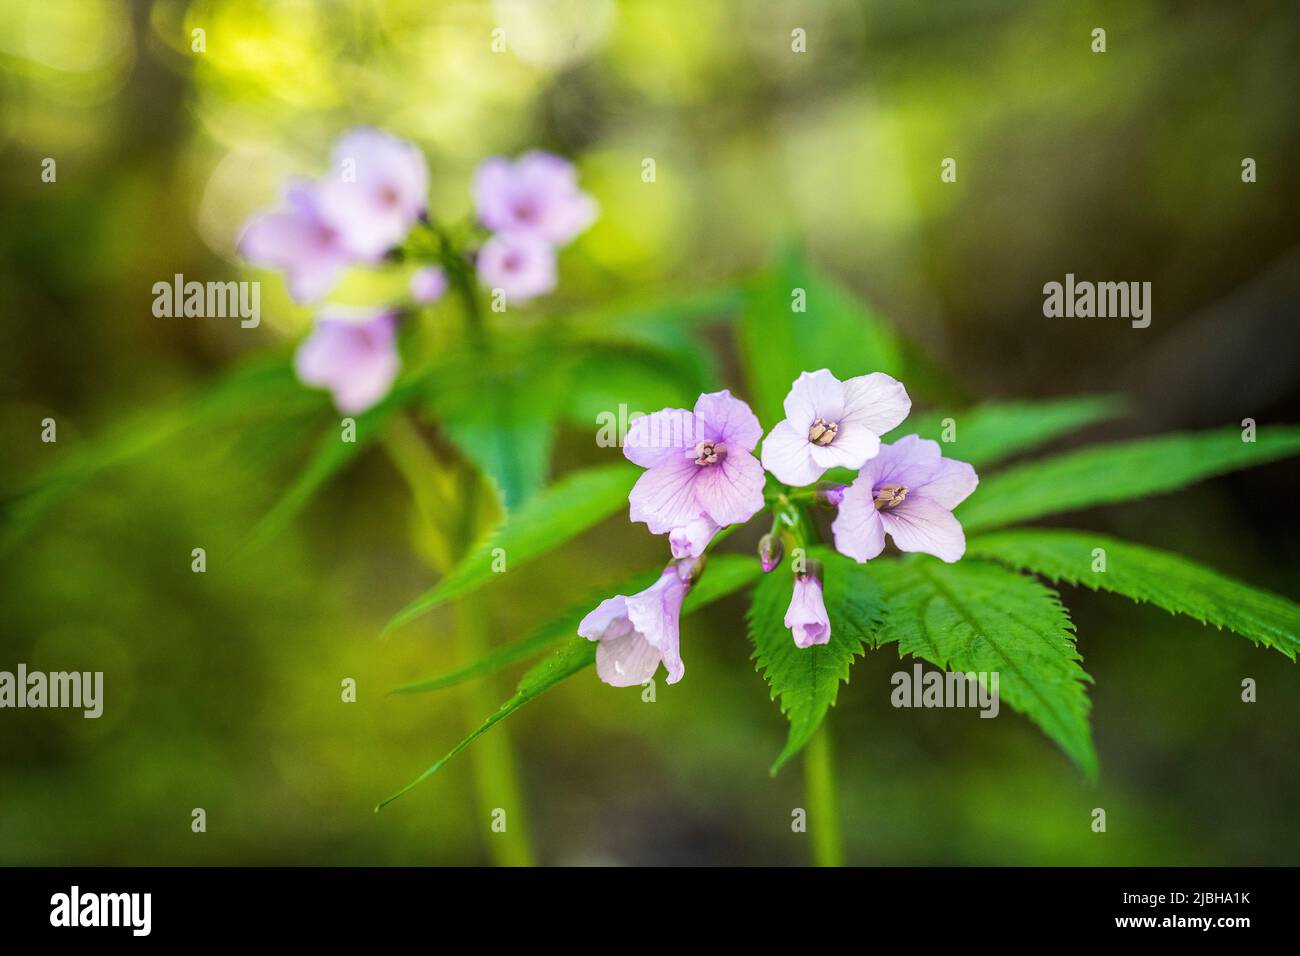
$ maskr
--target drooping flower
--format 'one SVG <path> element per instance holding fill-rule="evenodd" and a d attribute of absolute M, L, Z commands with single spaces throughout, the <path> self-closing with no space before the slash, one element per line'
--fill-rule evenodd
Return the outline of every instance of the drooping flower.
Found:
<path fill-rule="evenodd" d="M 539 151 L 531 151 L 512 162 L 502 157 L 490 157 L 478 167 L 473 180 L 473 196 L 479 219 L 489 230 L 533 237 L 554 245 L 564 245 L 589 226 L 598 213 L 595 201 L 579 189 L 573 165 L 559 156 Z"/>
<path fill-rule="evenodd" d="M 942 457 L 938 442 L 909 435 L 890 445 L 883 445 L 878 455 L 868 462 L 845 492 L 832 528 L 836 550 L 862 563 L 881 554 L 887 532 L 901 551 L 929 553 L 949 563 L 959 560 L 965 552 L 964 531 L 951 511 L 974 491 L 979 480 L 971 464 Z"/>
<path fill-rule="evenodd" d="M 396 316 L 390 312 L 368 313 L 360 317 L 336 308 L 322 311 L 312 332 L 299 347 L 295 357 L 295 368 L 300 380 L 309 385 L 329 389 L 339 411 L 350 414 L 364 412 L 387 395 L 398 372 L 400 364 L 396 343 Z"/>
<path fill-rule="evenodd" d="M 239 254 L 254 264 L 279 270 L 284 273 L 292 298 L 301 303 L 316 301 L 330 291 L 342 272 L 355 258 L 343 242 L 338 230 L 323 218 L 320 205 L 320 189 L 315 184 L 292 180 L 286 187 L 283 206 L 255 215 L 245 225 L 238 243 Z"/>
<path fill-rule="evenodd" d="M 637 594 L 606 599 L 584 618 L 578 628 L 578 635 L 599 642 L 596 653 L 596 668 L 601 681 L 616 687 L 639 686 L 652 678 L 661 661 L 667 671 L 667 683 L 672 684 L 680 680 L 684 672 L 679 646 L 679 623 L 681 606 L 697 564 L 695 558 L 670 562 L 656 583 Z"/>
<path fill-rule="evenodd" d="M 555 288 L 557 280 L 555 250 L 550 244 L 536 237 L 522 234 L 498 233 L 487 240 L 478 253 L 477 268 L 481 283 L 491 289 L 500 289 L 508 299 L 519 303 L 550 292 Z"/>
<path fill-rule="evenodd" d="M 672 529 L 669 533 L 670 550 L 674 558 L 686 558 L 697 557 L 703 553 L 712 539 L 722 527 L 706 515 L 701 516 L 681 527 Z"/>
<path fill-rule="evenodd" d="M 344 245 L 360 259 L 376 260 L 403 241 L 410 229 L 426 211 L 428 191 L 428 172 L 424 156 L 413 144 L 380 130 L 362 127 L 345 133 L 333 147 L 331 171 L 321 184 L 321 208 L 325 219 L 338 231 Z"/>
<path fill-rule="evenodd" d="M 824 602 L 820 570 L 812 571 L 811 562 L 809 571 L 795 574 L 791 601 L 784 619 L 784 625 L 791 630 L 795 645 L 801 649 L 817 644 L 827 644 L 831 635 L 831 626 Z"/>
<path fill-rule="evenodd" d="M 429 266 L 417 270 L 411 277 L 409 287 L 412 298 L 418 303 L 426 304 L 436 301 L 444 294 L 448 286 L 448 280 L 443 270 L 435 266 Z"/>
<path fill-rule="evenodd" d="M 720 526 L 745 522 L 763 507 L 764 470 L 752 453 L 762 433 L 760 424 L 748 406 L 725 390 L 701 395 L 692 410 L 668 408 L 633 421 L 623 445 L 626 458 L 647 469 L 630 492 L 630 520 L 646 523 L 652 533 L 661 534 L 685 527 L 703 516 Z"/>
<path fill-rule="evenodd" d="M 834 467 L 857 469 L 876 454 L 881 446 L 879 436 L 895 427 L 905 419 L 910 409 L 910 400 L 902 384 L 884 373 L 874 373 L 839 381 L 827 368 L 813 372 L 804 372 L 794 383 L 784 402 L 786 417 L 768 435 L 763 444 L 761 464 L 777 478 L 788 485 L 803 486 L 816 481 L 828 469 Z"/>

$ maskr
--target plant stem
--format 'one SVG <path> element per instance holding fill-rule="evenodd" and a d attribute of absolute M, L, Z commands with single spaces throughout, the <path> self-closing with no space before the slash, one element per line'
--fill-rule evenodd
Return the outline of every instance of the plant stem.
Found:
<path fill-rule="evenodd" d="M 843 851 L 839 819 L 832 750 L 827 717 L 804 749 L 805 799 L 807 805 L 809 833 L 811 837 L 813 862 L 816 866 L 837 867 L 843 865 Z"/>

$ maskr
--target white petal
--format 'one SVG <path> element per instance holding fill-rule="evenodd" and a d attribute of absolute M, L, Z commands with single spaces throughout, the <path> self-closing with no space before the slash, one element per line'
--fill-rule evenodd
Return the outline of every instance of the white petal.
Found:
<path fill-rule="evenodd" d="M 761 461 L 763 466 L 780 481 L 788 485 L 803 486 L 815 481 L 825 472 L 825 467 L 818 466 L 814 460 L 812 451 L 813 445 L 808 439 L 807 428 L 800 430 L 787 418 L 779 423 L 763 442 Z"/>
<path fill-rule="evenodd" d="M 903 385 L 888 375 L 878 372 L 852 378 L 843 383 L 844 395 L 844 407 L 840 423 L 849 422 L 868 428 L 877 435 L 881 435 L 898 426 L 907 416 L 910 410 L 911 402 Z"/>

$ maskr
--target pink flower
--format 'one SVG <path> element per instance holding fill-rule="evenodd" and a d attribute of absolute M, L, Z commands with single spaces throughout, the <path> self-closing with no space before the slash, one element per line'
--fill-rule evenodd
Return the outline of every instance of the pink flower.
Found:
<path fill-rule="evenodd" d="M 720 526 L 705 514 L 681 527 L 672 529 L 669 533 L 670 550 L 674 558 L 693 558 L 702 554 L 716 533 L 720 530 Z"/>
<path fill-rule="evenodd" d="M 322 184 L 321 209 L 325 219 L 337 229 L 344 243 L 359 259 L 376 260 L 403 241 L 410 229 L 425 212 L 428 192 L 428 170 L 422 153 L 410 143 L 377 129 L 359 128 L 342 135 L 333 148 L 331 172 Z"/>
<path fill-rule="evenodd" d="M 578 635 L 599 642 L 596 654 L 597 673 L 602 681 L 615 687 L 638 686 L 650 680 L 662 661 L 667 671 L 667 683 L 672 684 L 680 680 L 684 671 L 679 649 L 679 621 L 682 602 L 691 584 L 691 577 L 696 561 L 688 560 L 671 562 L 655 584 L 630 598 L 621 595 L 605 600 L 582 620 L 578 628 Z"/>
<path fill-rule="evenodd" d="M 480 281 L 488 288 L 502 290 L 508 299 L 520 302 L 551 292 L 557 286 L 555 249 L 545 241 L 529 235 L 498 233 L 487 240 L 478 253 L 477 268 Z"/>
<path fill-rule="evenodd" d="M 762 434 L 761 426 L 748 406 L 725 390 L 701 395 L 692 411 L 668 408 L 633 421 L 623 446 L 626 458 L 647 469 L 630 492 L 630 517 L 633 522 L 645 522 L 652 533 L 661 534 L 684 528 L 703 516 L 720 526 L 744 522 L 763 507 L 764 471 L 752 452 Z"/>
<path fill-rule="evenodd" d="M 966 548 L 963 530 L 951 511 L 974 491 L 979 480 L 971 464 L 941 457 L 939 443 L 910 435 L 880 449 L 878 456 L 867 463 L 845 493 L 832 529 L 837 550 L 861 563 L 880 555 L 888 532 L 899 550 L 929 553 L 951 564 L 961 558 Z"/>
<path fill-rule="evenodd" d="M 597 213 L 596 202 L 578 189 L 574 166 L 559 156 L 533 150 L 512 163 L 503 157 L 490 157 L 480 165 L 474 177 L 473 196 L 480 221 L 492 231 L 531 236 L 554 245 L 565 245 L 592 223 Z"/>
<path fill-rule="evenodd" d="M 448 281 L 445 274 L 441 268 L 434 266 L 420 268 L 411 276 L 409 288 L 412 297 L 417 303 L 426 304 L 436 301 L 446 292 Z"/>
<path fill-rule="evenodd" d="M 396 316 L 389 312 L 370 313 L 358 318 L 338 309 L 322 311 L 311 334 L 300 346 L 295 356 L 295 367 L 299 378 L 306 384 L 330 390 L 337 408 L 345 414 L 364 412 L 386 396 L 397 374 L 400 364 L 395 340 Z"/>
<path fill-rule="evenodd" d="M 321 217 L 319 187 L 295 180 L 286 187 L 283 206 L 254 216 L 244 227 L 238 246 L 241 255 L 256 265 L 278 269 L 284 273 L 292 296 L 298 303 L 315 301 L 327 293 L 354 258 L 342 242 L 339 232 Z"/>
<path fill-rule="evenodd" d="M 824 602 L 822 583 L 816 573 L 801 573 L 795 575 L 791 602 L 784 618 L 784 625 L 791 630 L 795 645 L 800 648 L 806 648 L 816 644 L 826 644 L 830 641 L 831 626 Z"/>
<path fill-rule="evenodd" d="M 910 401 L 902 384 L 884 373 L 874 373 L 840 382 L 827 368 L 813 372 L 803 372 L 783 402 L 786 416 L 768 435 L 763 444 L 761 464 L 777 478 L 787 485 L 802 486 L 814 482 L 828 469 L 834 467 L 857 469 L 876 454 L 880 447 L 879 435 L 895 427 L 905 419 L 910 409 Z"/>

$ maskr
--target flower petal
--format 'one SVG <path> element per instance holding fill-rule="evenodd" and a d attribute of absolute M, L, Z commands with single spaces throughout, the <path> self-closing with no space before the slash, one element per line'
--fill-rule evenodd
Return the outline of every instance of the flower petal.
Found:
<path fill-rule="evenodd" d="M 842 416 L 839 420 L 842 429 L 846 422 L 867 428 L 879 436 L 898 426 L 908 415 L 911 405 L 910 399 L 903 385 L 887 374 L 877 372 L 852 378 L 843 383 L 844 401 Z"/>
<path fill-rule="evenodd" d="M 896 507 L 879 512 L 881 521 L 897 547 L 903 551 L 929 553 L 948 563 L 954 563 L 963 556 L 966 545 L 963 529 L 952 513 L 936 502 L 927 498 L 909 495 L 905 501 Z"/>
<path fill-rule="evenodd" d="M 836 517 L 831 526 L 836 549 L 841 553 L 861 563 L 877 557 L 883 550 L 885 542 L 884 529 L 879 513 L 875 507 L 871 475 L 865 472 L 846 489 Z"/>
<path fill-rule="evenodd" d="M 792 486 L 805 486 L 817 480 L 825 472 L 825 467 L 819 466 L 813 458 L 813 444 L 808 440 L 807 429 L 800 430 L 788 419 L 784 419 L 776 426 L 763 442 L 761 462 L 779 481 Z"/>
<path fill-rule="evenodd" d="M 837 422 L 843 417 L 845 405 L 845 387 L 827 368 L 812 372 L 803 372 L 793 384 L 784 401 L 784 407 L 787 418 L 798 432 L 806 434 L 813 421 L 818 417 Z"/>
<path fill-rule="evenodd" d="M 857 423 L 850 422 L 841 424 L 838 432 L 830 444 L 823 447 L 809 442 L 813 460 L 823 471 L 836 466 L 856 470 L 860 468 L 880 451 L 881 443 L 879 437 L 869 429 Z"/>
<path fill-rule="evenodd" d="M 688 523 L 696 518 L 702 510 L 696 494 L 695 482 L 701 469 L 692 459 L 683 457 L 666 460 L 645 472 L 635 484 L 629 496 L 631 521 L 646 523 L 653 534 L 663 534 Z"/>
<path fill-rule="evenodd" d="M 933 467 L 927 479 L 910 486 L 913 491 L 922 497 L 933 501 L 951 512 L 974 491 L 978 484 L 978 477 L 973 467 L 968 463 L 942 457 Z"/>
<path fill-rule="evenodd" d="M 603 682 L 616 687 L 640 686 L 652 678 L 662 658 L 661 652 L 653 646 L 641 635 L 633 630 L 624 635 L 610 639 L 601 640 L 596 650 L 596 667 L 598 675 Z"/>
<path fill-rule="evenodd" d="M 675 463 L 681 459 L 683 449 L 693 448 L 698 440 L 695 436 L 698 430 L 694 415 L 688 410 L 677 408 L 665 408 L 650 415 L 640 416 L 631 422 L 624 440 L 623 449 L 624 455 L 635 464 L 649 468 L 671 461 Z"/>
<path fill-rule="evenodd" d="M 762 466 L 754 456 L 746 452 L 729 452 L 718 465 L 699 468 L 695 483 L 695 496 L 699 509 L 721 526 L 746 522 L 764 506 L 763 490 L 765 483 L 765 474 Z"/>
<path fill-rule="evenodd" d="M 749 406 L 744 402 L 733 397 L 728 389 L 717 392 L 702 394 L 695 404 L 694 413 L 702 432 L 696 441 L 705 438 L 724 442 L 730 452 L 752 452 L 763 434 L 761 425 Z"/>

